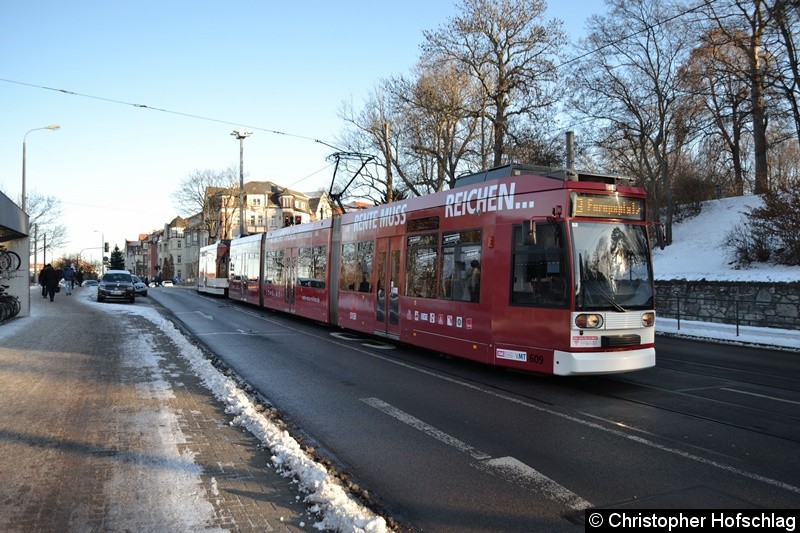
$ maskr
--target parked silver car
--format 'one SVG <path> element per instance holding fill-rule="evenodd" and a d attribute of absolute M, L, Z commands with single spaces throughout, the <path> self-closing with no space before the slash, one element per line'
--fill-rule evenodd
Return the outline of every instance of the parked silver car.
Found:
<path fill-rule="evenodd" d="M 136 295 L 147 296 L 147 286 L 137 275 L 132 275 L 133 282 L 135 290 Z"/>

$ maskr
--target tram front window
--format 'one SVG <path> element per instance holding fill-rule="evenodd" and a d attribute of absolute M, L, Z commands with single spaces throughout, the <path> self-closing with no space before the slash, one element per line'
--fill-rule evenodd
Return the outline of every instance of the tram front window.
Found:
<path fill-rule="evenodd" d="M 576 309 L 581 310 L 609 309 L 621 312 L 631 309 L 652 309 L 654 305 L 652 274 L 645 226 L 616 223 L 572 222 L 571 227 L 573 243 Z"/>

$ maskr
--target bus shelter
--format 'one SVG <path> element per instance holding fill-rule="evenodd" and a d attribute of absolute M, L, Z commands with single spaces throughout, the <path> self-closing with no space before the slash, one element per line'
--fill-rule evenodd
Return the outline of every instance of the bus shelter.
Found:
<path fill-rule="evenodd" d="M 7 250 L 15 253 L 19 256 L 21 263 L 18 269 L 10 269 L 0 272 L 0 284 L 9 287 L 4 290 L 10 294 L 19 298 L 21 306 L 19 317 L 30 316 L 30 256 L 29 217 L 21 208 L 4 194 L 0 192 L 0 250 Z"/>

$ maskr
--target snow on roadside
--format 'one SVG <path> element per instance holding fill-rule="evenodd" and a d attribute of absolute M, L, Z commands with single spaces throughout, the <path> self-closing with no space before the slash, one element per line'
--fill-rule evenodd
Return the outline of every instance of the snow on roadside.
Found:
<path fill-rule="evenodd" d="M 216 369 L 199 348 L 188 341 L 172 322 L 162 316 L 155 308 L 136 306 L 126 306 L 119 311 L 138 315 L 153 323 L 179 347 L 181 355 L 188 363 L 194 372 L 217 399 L 225 404 L 227 413 L 235 416 L 232 423 L 244 427 L 263 443 L 272 453 L 271 459 L 282 476 L 297 479 L 301 490 L 307 494 L 305 500 L 311 504 L 310 511 L 321 517 L 314 527 L 321 530 L 360 533 L 386 533 L 390 530 L 385 520 L 355 500 L 326 468 L 309 457 L 291 435 L 257 410 L 256 405 L 234 380 L 226 376 Z"/>

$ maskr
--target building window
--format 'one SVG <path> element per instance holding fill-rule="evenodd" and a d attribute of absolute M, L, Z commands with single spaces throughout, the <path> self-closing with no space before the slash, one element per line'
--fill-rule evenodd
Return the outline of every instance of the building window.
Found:
<path fill-rule="evenodd" d="M 177 263 L 180 264 L 182 263 L 182 257 L 183 256 L 179 255 L 177 257 Z"/>

